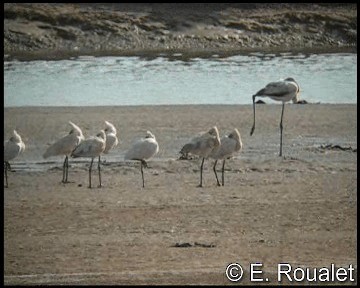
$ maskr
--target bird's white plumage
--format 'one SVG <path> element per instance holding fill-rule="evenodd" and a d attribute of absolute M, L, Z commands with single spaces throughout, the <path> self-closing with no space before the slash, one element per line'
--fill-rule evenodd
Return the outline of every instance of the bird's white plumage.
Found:
<path fill-rule="evenodd" d="M 106 129 L 105 127 L 106 139 L 106 146 L 103 153 L 107 154 L 111 149 L 118 145 L 117 131 L 114 125 L 111 123 L 107 121 L 105 121 Z"/>
<path fill-rule="evenodd" d="M 230 134 L 221 138 L 221 143 L 220 147 L 210 154 L 210 157 L 217 160 L 220 159 L 226 159 L 230 157 L 235 153 L 240 151 L 241 150 L 243 145 L 242 144 L 241 137 L 239 131 L 235 128 Z"/>
<path fill-rule="evenodd" d="M 21 137 L 17 132 L 16 130 L 13 130 L 13 134 L 11 138 L 10 136 L 10 139 L 4 142 L 4 161 L 9 161 L 15 158 L 22 153 L 25 149 L 25 145 Z"/>
<path fill-rule="evenodd" d="M 93 158 L 99 156 L 104 150 L 106 146 L 106 136 L 104 130 L 101 130 L 100 133 L 93 137 L 91 137 L 82 141 L 74 150 L 71 154 L 71 156 L 75 158 L 78 157 L 89 157 Z"/>
<path fill-rule="evenodd" d="M 184 154 L 190 153 L 194 155 L 196 155 L 207 158 L 210 154 L 214 152 L 220 145 L 221 141 L 220 139 L 218 130 L 216 126 L 214 126 L 208 131 L 192 139 L 189 143 L 185 144 L 181 150 L 181 153 Z"/>
<path fill-rule="evenodd" d="M 295 103 L 297 103 L 299 99 L 298 98 L 299 91 L 300 91 L 298 83 L 292 78 L 286 78 L 285 80 L 277 81 L 268 83 L 265 87 L 258 91 L 255 95 L 258 96 L 265 96 L 277 101 L 287 102 L 291 100 Z"/>
<path fill-rule="evenodd" d="M 149 131 L 147 131 L 145 138 L 143 138 L 135 142 L 132 146 L 126 153 L 124 157 L 125 160 L 145 160 L 149 159 L 159 152 L 159 146 L 154 135 Z"/>
<path fill-rule="evenodd" d="M 202 177 L 204 161 L 210 154 L 215 152 L 220 147 L 221 143 L 218 130 L 216 126 L 213 126 L 210 130 L 192 139 L 191 142 L 184 145 L 180 152 L 184 155 L 186 155 L 189 153 L 202 157 L 202 160 L 200 168 L 200 182 L 199 187 L 203 187 L 202 184 Z"/>
<path fill-rule="evenodd" d="M 56 141 L 55 143 L 48 147 L 46 151 L 43 155 L 44 158 L 47 158 L 51 156 L 64 155 L 69 156 L 75 148 L 75 147 L 79 145 L 84 138 L 82 131 L 79 127 L 70 121 L 69 120 L 69 124 L 73 127 L 72 128 L 68 135 L 65 136 Z"/>

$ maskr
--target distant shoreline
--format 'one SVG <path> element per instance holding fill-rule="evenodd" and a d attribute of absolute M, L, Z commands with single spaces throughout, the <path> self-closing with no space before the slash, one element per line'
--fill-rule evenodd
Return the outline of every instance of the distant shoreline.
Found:
<path fill-rule="evenodd" d="M 94 3 L 4 3 L 4 60 L 16 59 L 22 61 L 67 59 L 84 55 L 101 56 L 135 56 L 152 57 L 162 54 L 182 53 L 184 58 L 199 57 L 209 57 L 214 54 L 218 54 L 222 57 L 253 52 L 276 53 L 286 52 L 299 53 L 322 53 L 345 52 L 357 53 L 357 5 L 349 3 L 341 4 L 301 3 L 293 4 L 275 3 L 271 4 L 257 3 L 208 3 L 204 5 L 200 3 L 187 4 L 173 3 Z"/>
<path fill-rule="evenodd" d="M 46 60 L 50 61 L 63 60 L 68 60 L 84 56 L 101 57 L 149 57 L 149 58 L 162 56 L 179 59 L 185 61 L 192 58 L 211 58 L 215 55 L 220 58 L 224 58 L 239 55 L 247 55 L 252 53 L 275 54 L 289 53 L 294 54 L 317 54 L 340 53 L 353 53 L 357 54 L 357 47 L 321 47 L 305 48 L 291 49 L 269 48 L 262 50 L 258 48 L 228 49 L 216 50 L 206 49 L 200 50 L 193 49 L 163 50 L 159 49 L 127 50 L 117 50 L 89 51 L 91 50 L 75 51 L 60 50 L 54 51 L 19 51 L 4 54 L 4 61 L 29 61 Z"/>

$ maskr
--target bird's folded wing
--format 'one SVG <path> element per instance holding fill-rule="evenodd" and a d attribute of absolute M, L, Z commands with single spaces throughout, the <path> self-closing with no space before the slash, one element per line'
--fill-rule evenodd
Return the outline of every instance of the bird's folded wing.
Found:
<path fill-rule="evenodd" d="M 288 82 L 280 81 L 276 82 L 272 82 L 268 84 L 265 88 L 260 90 L 257 94 L 258 95 L 280 96 L 290 94 L 288 93 L 296 92 L 297 89 L 296 86 Z"/>

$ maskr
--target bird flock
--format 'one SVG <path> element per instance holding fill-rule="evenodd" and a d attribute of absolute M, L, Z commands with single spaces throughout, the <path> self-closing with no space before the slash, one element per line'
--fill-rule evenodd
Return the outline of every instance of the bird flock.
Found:
<path fill-rule="evenodd" d="M 74 122 L 68 121 L 71 128 L 70 133 L 56 141 L 46 149 L 43 155 L 44 159 L 55 156 L 65 156 L 63 164 L 63 173 L 61 182 L 65 184 L 70 182 L 68 179 L 69 157 L 76 158 L 80 157 L 87 158 L 91 158 L 89 169 L 89 188 L 93 188 L 91 178 L 94 159 L 98 157 L 98 187 L 102 187 L 101 176 L 101 155 L 110 153 L 108 152 L 119 144 L 116 127 L 111 123 L 105 120 L 105 128 L 101 130 L 97 135 L 85 139 L 81 129 Z M 203 187 L 203 168 L 205 159 L 211 158 L 215 160 L 213 168 L 216 180 L 217 186 L 224 186 L 225 182 L 224 175 L 225 165 L 225 161 L 241 151 L 243 147 L 240 132 L 235 128 L 228 134 L 220 138 L 219 132 L 217 127 L 213 126 L 206 132 L 200 133 L 183 146 L 179 152 L 186 158 L 189 154 L 201 157 L 200 172 L 200 181 L 198 187 Z M 268 97 L 274 100 L 282 102 L 282 109 L 280 121 L 280 149 L 279 156 L 282 156 L 283 130 L 283 119 L 285 102 L 293 101 L 295 104 L 299 101 L 298 96 L 300 89 L 298 83 L 292 78 L 287 78 L 283 80 L 269 83 L 252 96 L 253 102 L 253 125 L 249 135 L 253 135 L 255 128 L 255 97 Z M 146 161 L 155 156 L 159 151 L 159 145 L 153 133 L 148 130 L 144 137 L 134 142 L 125 154 L 124 160 L 132 160 L 140 162 L 140 169 L 142 177 L 142 187 L 145 187 L 144 173 L 143 168 L 147 168 L 148 166 Z M 5 187 L 8 188 L 8 171 L 12 171 L 9 161 L 14 159 L 24 152 L 25 145 L 17 131 L 13 129 L 13 134 L 10 139 L 4 142 L 4 163 Z M 222 177 L 221 185 L 218 177 L 216 167 L 218 160 L 223 160 L 222 169 Z"/>

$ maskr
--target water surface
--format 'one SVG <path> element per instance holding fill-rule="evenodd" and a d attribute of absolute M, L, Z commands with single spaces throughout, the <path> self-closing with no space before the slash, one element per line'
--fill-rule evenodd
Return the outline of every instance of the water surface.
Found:
<path fill-rule="evenodd" d="M 300 84 L 301 90 L 300 98 L 310 102 L 331 103 L 357 103 L 356 81 L 357 54 L 346 53 L 324 54 L 269 54 L 254 53 L 247 55 L 240 55 L 223 58 L 214 55 L 209 59 L 195 58 L 184 61 L 181 54 L 176 54 L 169 58 L 165 55 L 151 58 L 131 57 L 97 57 L 85 56 L 68 60 L 54 61 L 38 61 L 22 62 L 16 61 L 4 62 L 4 107 L 37 106 L 86 106 L 153 105 L 204 104 L 250 104 L 252 100 L 251 96 L 269 82 L 289 77 L 293 77 Z"/>

